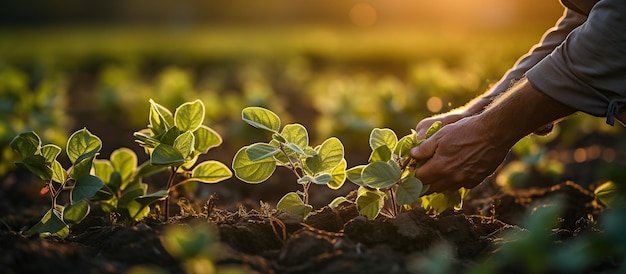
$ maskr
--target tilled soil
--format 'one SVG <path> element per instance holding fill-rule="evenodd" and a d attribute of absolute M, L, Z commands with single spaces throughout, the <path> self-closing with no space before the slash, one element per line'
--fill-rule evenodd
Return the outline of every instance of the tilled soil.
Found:
<path fill-rule="evenodd" d="M 380 216 L 373 221 L 359 215 L 354 204 L 344 203 L 334 209 L 325 207 L 316 211 L 305 220 L 265 207 L 254 209 L 241 208 L 231 212 L 210 205 L 194 210 L 186 206 L 166 223 L 152 217 L 133 225 L 113 223 L 110 216 L 96 210 L 80 224 L 72 227 L 71 234 L 67 239 L 27 237 L 19 233 L 38 220 L 39 216 L 24 214 L 25 210 L 2 210 L 8 214 L 0 218 L 0 273 L 122 273 L 135 266 L 144 265 L 156 266 L 170 273 L 183 273 L 183 266 L 163 248 L 160 238 L 166 226 L 172 224 L 184 225 L 196 222 L 208 222 L 217 226 L 222 244 L 216 261 L 218 266 L 239 266 L 253 273 L 416 273 L 410 262 L 427 255 L 428 251 L 445 242 L 452 247 L 455 259 L 451 269 L 461 272 L 468 266 L 488 256 L 494 249 L 494 242 L 502 232 L 514 232 L 524 230 L 519 225 L 520 217 L 532 210 L 533 202 L 543 198 L 557 196 L 566 201 L 566 209 L 560 222 L 560 229 L 554 230 L 561 241 L 571 238 L 594 225 L 588 217 L 599 214 L 601 208 L 596 205 L 589 191 L 571 182 L 567 182 L 550 188 L 529 190 L 512 193 L 503 193 L 487 198 L 471 198 L 466 202 L 464 211 L 446 211 L 438 215 L 429 214 L 421 209 L 404 212 L 393 218 Z"/>

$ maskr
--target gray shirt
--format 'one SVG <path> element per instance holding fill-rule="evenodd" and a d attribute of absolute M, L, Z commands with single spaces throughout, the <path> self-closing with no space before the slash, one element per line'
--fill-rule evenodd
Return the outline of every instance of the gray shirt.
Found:
<path fill-rule="evenodd" d="M 592 0 L 566 1 L 562 3 L 568 7 L 555 26 L 546 33 L 539 44 L 532 48 L 530 52 L 518 60 L 515 65 L 491 90 L 488 94 L 492 96 L 505 91 L 515 81 L 525 76 L 534 87 L 548 96 L 573 108 L 597 116 L 606 116 L 609 124 L 614 125 L 614 115 L 620 112 L 620 107 L 626 103 L 626 0 Z"/>

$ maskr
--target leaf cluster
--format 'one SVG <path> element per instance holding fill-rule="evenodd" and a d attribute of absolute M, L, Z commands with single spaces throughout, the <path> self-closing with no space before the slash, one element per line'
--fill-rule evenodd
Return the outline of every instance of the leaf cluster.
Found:
<path fill-rule="evenodd" d="M 440 193 L 435 193 L 423 196 L 428 189 L 428 185 L 425 185 L 414 175 L 423 162 L 418 162 L 410 157 L 410 150 L 414 147 L 419 146 L 425 139 L 429 138 L 442 127 L 441 122 L 434 122 L 428 130 L 424 140 L 419 140 L 415 131 L 399 139 L 393 130 L 386 128 L 375 128 L 370 132 L 369 145 L 372 150 L 367 165 L 359 165 L 347 170 L 347 177 L 350 181 L 359 186 L 356 202 L 359 213 L 371 219 L 376 218 L 381 212 L 389 216 L 396 216 L 401 210 L 413 208 L 419 201 L 424 209 L 440 212 L 451 207 L 459 207 L 468 191 L 464 189 Z"/>
<path fill-rule="evenodd" d="M 266 143 L 256 143 L 241 148 L 234 157 L 232 166 L 236 177 L 248 183 L 255 184 L 265 181 L 272 175 L 278 166 L 282 166 L 291 170 L 297 176 L 297 182 L 303 186 L 303 192 L 288 192 L 277 204 L 278 209 L 305 217 L 311 212 L 312 206 L 308 204 L 309 190 L 310 184 L 325 185 L 332 189 L 338 189 L 345 183 L 347 162 L 344 157 L 344 147 L 339 139 L 332 137 L 327 139 L 320 145 L 314 147 L 310 146 L 308 133 L 306 128 L 299 124 L 287 124 L 281 129 L 281 120 L 276 114 L 269 110 L 258 107 L 247 107 L 242 112 L 242 119 L 247 123 L 255 127 L 272 133 L 272 139 Z"/>
<path fill-rule="evenodd" d="M 86 129 L 81 129 L 72 134 L 67 142 L 66 153 L 72 164 L 68 170 L 64 169 L 57 159 L 62 150 L 59 146 L 52 144 L 43 145 L 39 136 L 34 132 L 26 132 L 18 135 L 10 142 L 10 147 L 20 155 L 22 160 L 15 163 L 19 167 L 25 168 L 45 182 L 42 194 L 49 193 L 51 198 L 51 207 L 39 222 L 26 232 L 27 236 L 37 234 L 64 237 L 68 235 L 70 225 L 78 223 L 88 215 L 91 207 L 88 201 L 95 196 L 104 184 L 102 180 L 96 176 L 90 174 L 94 160 L 102 146 L 101 140 Z M 70 191 L 69 203 L 63 205 L 58 203 L 57 199 L 64 190 Z"/>
<path fill-rule="evenodd" d="M 199 100 L 184 103 L 175 109 L 174 113 L 150 99 L 149 127 L 134 133 L 137 143 L 142 146 L 150 157 L 149 164 L 155 167 L 170 168 L 170 175 L 165 192 L 165 210 L 167 219 L 169 213 L 168 206 L 169 192 L 179 186 L 192 181 L 207 183 L 216 183 L 232 177 L 232 173 L 228 167 L 221 162 L 210 160 L 196 164 L 199 155 L 207 153 L 212 148 L 219 146 L 222 142 L 221 136 L 208 126 L 203 125 L 205 114 L 205 105 Z M 184 173 L 187 179 L 174 185 L 174 178 L 177 173 Z"/>

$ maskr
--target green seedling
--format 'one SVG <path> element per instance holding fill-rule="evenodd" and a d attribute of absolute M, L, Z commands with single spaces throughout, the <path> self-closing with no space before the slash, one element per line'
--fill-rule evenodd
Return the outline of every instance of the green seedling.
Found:
<path fill-rule="evenodd" d="M 347 162 L 344 158 L 344 147 L 340 140 L 334 137 L 329 138 L 320 145 L 312 148 L 309 144 L 309 137 L 306 128 L 299 124 L 287 124 L 281 129 L 281 122 L 279 117 L 271 111 L 260 107 L 247 107 L 242 112 L 242 119 L 249 124 L 272 133 L 272 140 L 267 143 L 257 143 L 241 148 L 234 157 L 232 166 L 235 172 L 235 176 L 245 182 L 255 184 L 265 181 L 273 174 L 277 166 L 282 166 L 290 169 L 297 178 L 297 182 L 304 187 L 302 191 L 288 193 L 277 203 L 277 208 L 306 218 L 313 208 L 309 203 L 309 189 L 312 184 L 325 185 L 332 189 L 338 189 L 345 183 Z"/>
<path fill-rule="evenodd" d="M 207 223 L 194 223 L 190 225 L 171 225 L 167 226 L 160 239 L 163 246 L 170 255 L 180 261 L 186 273 L 190 274 L 219 273 L 241 274 L 248 273 L 245 268 L 237 267 L 220 266 L 215 263 L 219 259 L 220 251 L 222 248 L 219 239 L 219 231 L 216 227 Z"/>
<path fill-rule="evenodd" d="M 118 212 L 126 221 L 139 221 L 148 215 L 150 211 L 150 204 L 165 199 L 168 195 L 168 190 L 161 190 L 147 195 L 148 185 L 142 182 L 141 178 L 153 172 L 161 170 L 161 167 L 149 165 L 149 161 L 137 167 L 137 156 L 134 151 L 127 148 L 121 148 L 112 152 L 109 159 L 98 159 L 94 160 L 94 174 L 103 180 L 104 184 L 102 189 L 98 194 L 96 198 L 100 201 L 102 208 L 105 212 Z"/>
<path fill-rule="evenodd" d="M 216 183 L 232 177 L 232 173 L 229 168 L 220 162 L 211 160 L 196 164 L 199 155 L 207 153 L 209 149 L 219 146 L 222 142 L 221 136 L 212 129 L 204 125 L 205 109 L 204 104 L 199 100 L 183 103 L 175 110 L 174 114 L 166 108 L 151 100 L 150 102 L 149 127 L 134 133 L 136 140 L 145 150 L 150 157 L 149 164 L 156 167 L 169 168 L 170 174 L 166 188 L 167 193 L 186 183 L 193 181 L 204 183 Z M 165 199 L 165 217 L 169 219 L 169 194 Z M 177 173 L 182 173 L 186 179 L 174 184 Z"/>
<path fill-rule="evenodd" d="M 69 233 L 70 225 L 79 223 L 89 214 L 90 210 L 89 200 L 96 195 L 104 185 L 103 181 L 96 176 L 90 174 L 94 160 L 102 146 L 101 140 L 86 129 L 81 129 L 72 134 L 67 142 L 66 153 L 72 164 L 68 170 L 64 169 L 57 159 L 62 150 L 59 146 L 52 144 L 42 145 L 42 141 L 35 132 L 26 132 L 18 135 L 10 142 L 10 147 L 20 155 L 22 160 L 15 164 L 20 167 L 25 168 L 45 182 L 44 186 L 41 191 L 42 195 L 49 194 L 51 199 L 51 208 L 47 211 L 39 222 L 24 233 L 28 235 L 33 235 L 66 237 Z M 58 198 L 63 191 L 70 191 L 69 204 L 59 204 Z"/>
<path fill-rule="evenodd" d="M 360 165 L 349 169 L 346 173 L 349 180 L 359 186 L 356 202 L 359 212 L 370 219 L 374 219 L 381 213 L 394 218 L 402 209 L 410 209 L 420 200 L 423 207 L 432 211 L 440 212 L 451 206 L 455 206 L 459 204 L 467 191 L 463 190 L 443 193 L 439 193 L 423 196 L 428 188 L 415 176 L 415 172 L 423 163 L 411 158 L 409 153 L 412 148 L 421 144 L 425 140 L 419 140 L 415 131 L 399 139 L 393 130 L 386 128 L 376 128 L 371 131 L 369 142 L 372 151 L 367 165 Z M 426 139 L 431 136 L 442 127 L 441 122 L 436 122 L 427 130 Z"/>

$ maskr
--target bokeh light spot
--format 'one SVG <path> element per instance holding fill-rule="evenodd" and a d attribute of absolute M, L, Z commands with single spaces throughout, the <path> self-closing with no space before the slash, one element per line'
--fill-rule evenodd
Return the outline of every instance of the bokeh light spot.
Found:
<path fill-rule="evenodd" d="M 577 148 L 574 152 L 574 158 L 575 162 L 580 163 L 585 162 L 587 159 L 587 153 L 585 149 L 583 148 Z"/>
<path fill-rule="evenodd" d="M 427 107 L 429 111 L 434 112 L 438 112 L 442 109 L 443 105 L 443 104 L 442 100 L 438 97 L 430 97 L 427 101 Z"/>
<path fill-rule="evenodd" d="M 357 3 L 350 9 L 349 16 L 352 23 L 356 25 L 361 27 L 365 27 L 373 25 L 377 20 L 377 12 L 371 4 L 365 3 Z"/>

